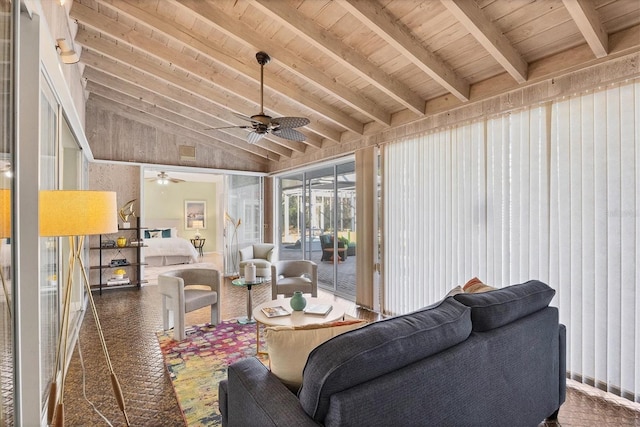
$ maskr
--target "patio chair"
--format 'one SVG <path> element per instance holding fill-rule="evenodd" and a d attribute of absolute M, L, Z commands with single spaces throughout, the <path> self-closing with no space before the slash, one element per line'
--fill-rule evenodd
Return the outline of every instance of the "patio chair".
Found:
<path fill-rule="evenodd" d="M 274 263 L 271 267 L 272 299 L 277 299 L 278 294 L 287 297 L 291 297 L 295 291 L 300 291 L 304 293 L 310 293 L 312 297 L 317 297 L 318 275 L 317 264 L 311 261 L 305 260 L 287 260 Z"/>

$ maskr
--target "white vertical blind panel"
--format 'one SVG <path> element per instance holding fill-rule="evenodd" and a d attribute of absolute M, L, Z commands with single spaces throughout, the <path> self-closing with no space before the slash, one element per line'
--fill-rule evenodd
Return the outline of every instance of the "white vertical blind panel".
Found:
<path fill-rule="evenodd" d="M 638 371 L 640 350 L 638 276 L 638 228 L 640 188 L 639 157 L 639 84 L 634 83 L 580 96 L 553 105 L 552 139 L 550 281 L 558 290 L 556 301 L 560 309 L 561 320 L 568 328 L 567 368 L 574 378 L 637 401 L 639 396 L 640 375 Z"/>

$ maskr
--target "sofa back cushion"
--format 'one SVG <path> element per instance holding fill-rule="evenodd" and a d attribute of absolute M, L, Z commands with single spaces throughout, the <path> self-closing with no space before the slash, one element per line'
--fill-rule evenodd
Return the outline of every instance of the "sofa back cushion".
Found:
<path fill-rule="evenodd" d="M 555 290 L 538 280 L 532 280 L 527 282 L 481 293 L 461 293 L 453 296 L 454 299 L 471 308 L 471 317 L 473 325 L 473 331 L 479 332 L 486 331 L 500 327 L 547 307 L 549 303 L 555 294 Z"/>
<path fill-rule="evenodd" d="M 375 322 L 332 338 L 311 351 L 304 369 L 302 387 L 299 392 L 299 398 L 304 411 L 320 424 L 327 414 L 331 395 L 403 367 L 464 341 L 471 334 L 471 321 L 469 308 L 451 298 L 446 298 L 437 305 L 408 314 Z"/>

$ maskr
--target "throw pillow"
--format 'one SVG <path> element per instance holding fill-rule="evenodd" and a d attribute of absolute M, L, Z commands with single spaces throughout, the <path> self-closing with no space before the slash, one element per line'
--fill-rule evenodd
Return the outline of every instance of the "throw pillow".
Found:
<path fill-rule="evenodd" d="M 315 324 L 303 326 L 275 326 L 265 328 L 264 335 L 267 346 L 271 372 L 292 390 L 296 392 L 302 383 L 302 375 L 309 353 L 317 346 L 342 333 L 364 326 L 367 322 L 363 320 L 346 320 L 323 324 Z"/>
<path fill-rule="evenodd" d="M 445 298 L 447 297 L 456 295 L 464 292 L 461 286 L 456 286 L 448 292 L 445 296 Z"/>
<path fill-rule="evenodd" d="M 463 287 L 463 291 L 466 293 L 480 293 L 488 291 L 498 289 L 485 284 L 476 277 L 474 277 L 466 283 Z"/>

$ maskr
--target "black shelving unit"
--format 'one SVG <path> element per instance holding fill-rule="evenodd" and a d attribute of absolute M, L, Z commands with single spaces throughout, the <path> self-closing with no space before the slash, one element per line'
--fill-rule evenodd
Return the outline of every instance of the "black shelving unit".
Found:
<path fill-rule="evenodd" d="M 97 250 L 99 253 L 99 258 L 98 265 L 91 266 L 90 269 L 99 270 L 99 283 L 91 285 L 92 290 L 99 290 L 100 296 L 103 289 L 129 288 L 134 287 L 140 288 L 143 283 L 147 283 L 142 276 L 142 266 L 147 264 L 141 262 L 141 249 L 146 246 L 142 244 L 143 240 L 143 231 L 147 227 L 140 227 L 138 218 L 136 221 L 136 227 L 125 228 L 118 226 L 118 236 L 108 235 L 99 235 L 99 245 L 95 247 L 90 247 L 90 250 Z M 105 271 L 113 270 L 120 268 L 126 270 L 130 279 L 129 283 L 121 284 L 108 285 L 104 277 Z M 111 240 L 116 241 L 119 236 L 127 237 L 127 244 L 121 247 L 117 246 L 105 246 L 105 241 Z M 132 258 L 126 257 L 127 263 L 123 265 L 112 265 L 111 260 L 121 258 L 124 254 L 132 254 Z M 134 235 L 139 244 L 131 246 L 130 242 Z M 131 278 L 131 271 L 135 271 L 135 278 Z M 117 255 L 121 252 L 123 255 Z M 128 231 L 127 235 L 123 234 Z"/>

